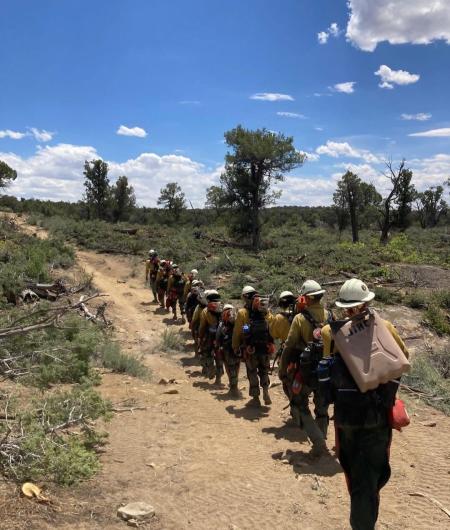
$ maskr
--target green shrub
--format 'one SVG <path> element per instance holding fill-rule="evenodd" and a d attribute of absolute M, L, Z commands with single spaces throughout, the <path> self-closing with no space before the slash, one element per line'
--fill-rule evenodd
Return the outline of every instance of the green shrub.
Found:
<path fill-rule="evenodd" d="M 427 295 L 423 292 L 419 291 L 414 291 L 414 292 L 406 296 L 404 300 L 405 304 L 414 309 L 422 309 L 427 307 L 428 299 Z"/>
<path fill-rule="evenodd" d="M 396 291 L 383 287 L 375 287 L 374 291 L 376 296 L 376 300 L 383 303 L 388 304 L 398 304 L 402 302 L 402 297 L 400 293 Z"/>
<path fill-rule="evenodd" d="M 424 314 L 424 324 L 432 329 L 439 335 L 450 334 L 450 323 L 449 318 L 446 312 L 440 307 L 436 303 L 431 303 L 428 307 Z"/>
<path fill-rule="evenodd" d="M 169 328 L 165 329 L 161 337 L 161 340 L 158 346 L 157 350 L 168 353 L 179 352 L 183 351 L 185 342 L 178 331 Z"/>
<path fill-rule="evenodd" d="M 425 402 L 449 415 L 450 413 L 450 352 L 441 352 L 420 355 L 413 359 L 411 373 L 403 377 L 402 381 L 409 386 L 421 392 L 419 395 Z"/>
<path fill-rule="evenodd" d="M 68 392 L 57 392 L 46 399 L 40 397 L 34 399 L 28 411 L 16 411 L 16 422 L 8 433 L 4 434 L 3 442 L 10 442 L 3 450 L 7 457 L 0 462 L 3 475 L 21 482 L 28 480 L 52 480 L 63 485 L 69 485 L 90 477 L 97 471 L 99 464 L 94 448 L 104 443 L 106 435 L 96 432 L 91 422 L 101 417 L 108 421 L 111 416 L 111 404 L 103 399 L 91 387 L 79 386 Z M 77 435 L 72 434 L 75 428 Z"/>
<path fill-rule="evenodd" d="M 115 373 L 124 373 L 141 378 L 148 378 L 150 374 L 150 371 L 139 359 L 122 353 L 118 344 L 109 342 L 105 344 L 101 350 L 101 365 Z"/>

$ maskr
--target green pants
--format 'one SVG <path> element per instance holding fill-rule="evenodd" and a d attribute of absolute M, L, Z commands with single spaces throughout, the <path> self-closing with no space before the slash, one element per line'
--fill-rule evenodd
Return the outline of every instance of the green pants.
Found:
<path fill-rule="evenodd" d="M 313 444 L 322 443 L 327 437 L 327 433 L 329 420 L 328 415 L 328 406 L 320 394 L 317 390 L 313 390 L 304 384 L 298 396 L 292 396 L 291 406 L 298 409 L 302 428 L 303 428 Z M 312 415 L 309 406 L 309 397 L 312 393 L 313 396 L 315 419 Z"/>
<path fill-rule="evenodd" d="M 237 387 L 238 383 L 239 372 L 241 359 L 236 355 L 235 355 L 231 347 L 224 347 L 222 352 L 223 360 L 229 381 L 231 387 Z"/>
<path fill-rule="evenodd" d="M 270 364 L 270 356 L 267 354 L 259 354 L 255 353 L 246 357 L 246 363 L 247 375 L 249 382 L 249 393 L 251 397 L 258 397 L 260 394 L 260 387 L 264 388 L 268 388 L 270 384 L 269 376 Z"/>
<path fill-rule="evenodd" d="M 157 293 L 156 276 L 154 277 L 150 276 L 149 284 L 155 300 L 157 300 Z"/>
<path fill-rule="evenodd" d="M 336 426 L 336 443 L 338 459 L 346 475 L 347 484 L 351 499 L 351 507 L 350 522 L 352 530 L 374 530 L 378 515 L 380 498 L 379 493 L 389 480 L 391 472 L 389 461 L 389 453 L 392 436 L 392 429 L 387 426 L 364 429 L 354 428 L 344 428 Z"/>

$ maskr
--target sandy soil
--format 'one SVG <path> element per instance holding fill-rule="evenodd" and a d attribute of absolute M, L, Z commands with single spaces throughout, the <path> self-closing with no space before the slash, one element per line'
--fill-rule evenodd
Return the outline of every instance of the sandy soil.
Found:
<path fill-rule="evenodd" d="M 226 388 L 216 388 L 200 376 L 186 326 L 175 326 L 186 338 L 186 352 L 178 355 L 159 354 L 158 347 L 160 336 L 170 320 L 150 303 L 150 293 L 143 285 L 143 265 L 135 278 L 131 259 L 124 257 L 101 255 L 80 250 L 78 257 L 80 265 L 94 275 L 94 281 L 99 290 L 109 295 L 108 315 L 114 322 L 117 338 L 130 355 L 142 356 L 152 372 L 151 381 L 144 382 L 127 376 L 104 374 L 100 391 L 115 403 L 132 398 L 147 409 L 117 414 L 105 427 L 109 434 L 109 444 L 101 457 L 102 471 L 90 481 L 70 490 L 50 487 L 48 492 L 55 501 L 53 506 L 36 506 L 35 510 L 29 510 L 30 501 L 21 498 L 12 486 L 0 484 L 0 528 L 29 529 L 92 529 L 113 530 L 126 527 L 116 516 L 117 508 L 123 503 L 139 500 L 148 502 L 155 507 L 157 516 L 144 527 L 154 529 L 227 529 L 242 530 L 275 528 L 313 530 L 348 528 L 349 503 L 343 475 L 338 464 L 332 457 L 312 462 L 307 455 L 311 447 L 300 430 L 290 425 L 281 388 L 274 376 L 272 389 L 273 405 L 257 411 L 246 406 L 247 398 L 235 401 L 227 400 Z M 393 478 L 383 491 L 378 529 L 406 529 L 422 530 L 450 528 L 450 519 L 427 499 L 409 496 L 413 492 L 424 492 L 450 508 L 450 419 L 432 409 L 410 399 L 413 423 L 402 433 L 395 432 L 392 447 Z M 158 384 L 161 378 L 176 378 L 176 384 L 167 386 Z M 285 460 L 274 459 L 272 455 L 282 451 L 291 453 Z M 247 382 L 242 369 L 240 386 L 247 397 Z M 2 526 L 2 521 L 14 515 L 14 525 Z M 331 426 L 328 446 L 333 447 L 333 431 Z M 409 332 L 409 318 L 404 331 Z M 177 394 L 167 393 L 176 388 Z M 434 427 L 426 426 L 432 420 Z"/>

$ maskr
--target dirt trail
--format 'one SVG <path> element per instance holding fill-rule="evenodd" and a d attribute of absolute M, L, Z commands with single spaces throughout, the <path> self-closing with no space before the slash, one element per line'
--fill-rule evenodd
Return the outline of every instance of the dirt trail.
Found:
<path fill-rule="evenodd" d="M 315 530 L 348 528 L 348 500 L 343 475 L 337 463 L 331 457 L 312 464 L 305 455 L 311 448 L 301 432 L 287 423 L 288 415 L 283 410 L 285 403 L 280 386 L 272 388 L 273 406 L 258 411 L 245 407 L 247 400 L 227 401 L 225 388 L 217 389 L 200 376 L 185 326 L 186 353 L 173 356 L 158 353 L 159 336 L 170 322 L 167 315 L 158 313 L 154 305 L 148 305 L 150 294 L 143 286 L 143 266 L 138 270 L 139 276 L 134 278 L 131 259 L 124 257 L 98 255 L 92 252 L 78 251 L 78 261 L 92 275 L 99 290 L 109 295 L 108 315 L 114 320 L 118 339 L 131 355 L 144 355 L 144 362 L 153 370 L 152 381 L 146 382 L 124 376 L 104 374 L 100 391 L 116 403 L 127 398 L 135 398 L 146 410 L 117 414 L 107 427 L 110 442 L 102 459 L 102 471 L 92 480 L 70 491 L 58 490 L 61 512 L 28 522 L 27 528 L 93 529 L 112 530 L 126 527 L 116 516 L 117 507 L 122 503 L 138 500 L 147 501 L 155 507 L 157 516 L 147 527 L 154 529 L 219 529 L 242 530 L 275 528 Z M 409 496 L 411 492 L 422 491 L 450 507 L 450 447 L 448 441 L 450 419 L 427 407 L 413 403 L 413 423 L 403 434 L 395 433 L 392 448 L 393 479 L 383 491 L 378 529 L 410 529 L 421 530 L 449 528 L 450 519 L 427 500 Z M 295 463 L 272 459 L 274 453 L 291 450 Z M 157 384 L 161 378 L 176 378 L 177 384 L 166 386 Z M 247 396 L 247 382 L 242 373 L 240 387 Z M 421 423 L 431 420 L 437 424 L 434 428 Z M 329 448 L 333 446 L 333 434 L 330 428 Z M 167 394 L 175 388 L 178 394 Z"/>

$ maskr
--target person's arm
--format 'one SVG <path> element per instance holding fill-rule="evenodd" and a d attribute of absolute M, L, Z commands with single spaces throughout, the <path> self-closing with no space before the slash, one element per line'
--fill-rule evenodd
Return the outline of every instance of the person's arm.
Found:
<path fill-rule="evenodd" d="M 287 369 L 290 361 L 289 360 L 292 355 L 296 349 L 298 349 L 301 336 L 301 326 L 300 315 L 297 315 L 294 319 L 291 325 L 283 350 L 279 365 L 279 376 L 282 380 L 287 374 Z"/>
<path fill-rule="evenodd" d="M 387 321 L 385 321 L 386 324 L 388 329 L 400 348 L 403 352 L 405 356 L 409 359 L 409 352 L 407 349 L 405 344 L 399 335 L 395 327 L 391 322 Z"/>
<path fill-rule="evenodd" d="M 148 282 L 149 278 L 150 268 L 151 264 L 149 260 L 146 260 L 145 265 L 145 281 Z"/>
<path fill-rule="evenodd" d="M 323 353 L 324 357 L 328 357 L 335 352 L 332 351 L 332 340 L 331 329 L 330 325 L 327 325 L 322 328 L 321 333 L 322 338 L 323 342 Z"/>
<path fill-rule="evenodd" d="M 198 334 L 200 339 L 203 339 L 206 333 L 207 326 L 208 326 L 206 314 L 207 310 L 207 308 L 203 309 L 200 315 L 200 319 L 199 330 Z"/>
<path fill-rule="evenodd" d="M 243 310 L 239 310 L 237 314 L 233 331 L 232 342 L 232 347 L 235 353 L 238 351 L 241 345 L 242 341 L 242 328 L 245 323 L 245 315 Z"/>

